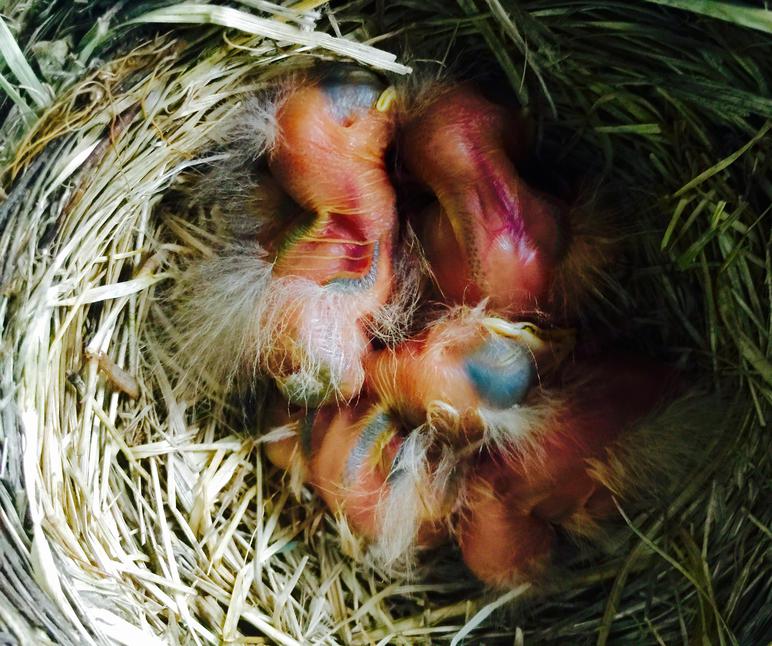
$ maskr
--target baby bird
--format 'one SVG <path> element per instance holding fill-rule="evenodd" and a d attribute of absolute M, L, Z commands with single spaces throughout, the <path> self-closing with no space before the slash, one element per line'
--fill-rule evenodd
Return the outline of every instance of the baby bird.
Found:
<path fill-rule="evenodd" d="M 285 311 L 287 329 L 277 340 L 277 348 L 269 362 L 280 386 L 290 398 L 316 404 L 332 395 L 348 400 L 359 392 L 363 381 L 362 360 L 370 342 L 362 324 L 385 303 L 393 287 L 392 254 L 398 227 L 394 191 L 385 169 L 384 156 L 392 136 L 394 121 L 390 109 L 390 94 L 373 74 L 357 68 L 335 67 L 318 82 L 297 87 L 280 104 L 276 116 L 278 131 L 276 143 L 269 156 L 269 167 L 276 181 L 301 207 L 311 212 L 311 217 L 284 237 L 274 262 L 273 275 L 279 279 L 306 281 L 319 285 L 318 298 L 309 300 L 307 291 L 298 293 L 298 301 Z M 310 363 L 314 370 L 310 380 L 297 369 Z"/>
<path fill-rule="evenodd" d="M 563 362 L 573 349 L 575 338 L 574 330 L 555 329 L 547 330 L 527 322 L 511 322 L 498 317 L 488 316 L 482 308 L 458 308 L 449 315 L 435 322 L 420 334 L 400 344 L 395 350 L 385 349 L 370 354 L 366 361 L 368 389 L 400 414 L 410 425 L 419 426 L 425 423 L 442 428 L 444 439 L 455 442 L 473 442 L 481 437 L 503 448 L 517 443 L 527 437 L 540 420 L 538 407 L 522 406 L 534 386 Z"/>
<path fill-rule="evenodd" d="M 449 302 L 475 305 L 485 298 L 493 311 L 510 316 L 537 310 L 563 316 L 565 298 L 575 300 L 581 296 L 575 287 L 600 258 L 601 252 L 587 255 L 583 239 L 573 235 L 574 223 L 569 221 L 568 207 L 556 199 L 529 186 L 519 175 L 515 162 L 523 158 L 527 148 L 527 128 L 519 115 L 486 99 L 468 83 L 438 89 L 433 99 L 406 122 L 400 137 L 402 157 L 411 174 L 432 191 L 437 201 L 417 217 L 417 228 L 440 292 Z M 561 272 L 562 267 L 570 268 L 570 273 Z M 582 266 L 576 266 L 577 254 Z"/>
<path fill-rule="evenodd" d="M 316 407 L 330 401 L 348 401 L 358 394 L 364 381 L 363 358 L 369 349 L 373 330 L 388 329 L 388 322 L 405 318 L 396 296 L 407 289 L 394 278 L 395 241 L 399 230 L 395 194 L 383 161 L 394 132 L 393 88 L 387 88 L 375 74 L 350 66 L 337 66 L 313 75 L 288 81 L 273 99 L 264 99 L 251 117 L 248 112 L 231 148 L 231 157 L 243 165 L 214 176 L 237 181 L 240 173 L 247 188 L 213 187 L 215 196 L 235 194 L 234 203 L 223 206 L 234 242 L 218 255 L 193 266 L 180 281 L 177 327 L 182 337 L 179 356 L 192 357 L 212 381 L 228 384 L 239 379 L 251 385 L 258 377 L 271 377 L 290 402 Z M 269 172 L 249 184 L 263 163 L 244 157 L 252 139 L 261 139 Z"/>
<path fill-rule="evenodd" d="M 278 468 L 300 471 L 300 478 L 311 484 L 332 511 L 341 513 L 355 532 L 371 542 L 374 555 L 384 564 L 404 563 L 416 548 L 434 545 L 446 539 L 449 516 L 454 490 L 448 482 L 436 482 L 436 468 L 430 463 L 429 445 L 421 435 L 405 427 L 400 418 L 384 404 L 364 399 L 352 406 L 327 406 L 316 410 L 282 414 L 277 406 L 273 409 L 271 427 L 292 430 L 291 434 L 266 444 L 266 455 Z"/>
<path fill-rule="evenodd" d="M 266 454 L 273 463 L 313 485 L 330 508 L 342 512 L 355 532 L 371 540 L 382 562 L 390 563 L 412 552 L 415 547 L 430 545 L 445 538 L 463 468 L 458 468 L 482 438 L 490 445 L 509 451 L 538 431 L 539 406 L 521 406 L 539 379 L 552 373 L 566 358 L 575 344 L 572 330 L 542 330 L 530 323 L 515 323 L 485 315 L 485 310 L 460 308 L 393 350 L 385 349 L 370 353 L 365 362 L 367 381 L 362 399 L 353 406 L 326 406 L 312 412 L 299 411 L 288 416 L 286 404 L 273 408 L 268 426 L 292 429 L 292 433 L 266 445 Z"/>
<path fill-rule="evenodd" d="M 666 399 L 674 394 L 675 374 L 669 367 L 640 357 L 620 355 L 572 365 L 559 390 L 551 399 L 551 413 L 533 442 L 514 453 L 490 453 L 480 457 L 470 472 L 454 530 L 466 564 L 478 578 L 494 587 L 514 586 L 525 581 L 537 581 L 549 568 L 559 526 L 574 534 L 592 537 L 598 531 L 598 521 L 611 516 L 616 509 L 611 495 L 625 496 L 645 482 L 651 484 L 648 471 L 664 475 L 661 466 L 649 461 L 667 462 L 667 453 L 657 454 L 664 444 L 686 429 L 672 426 L 662 413 Z M 647 426 L 657 431 L 651 435 L 643 428 Z"/>

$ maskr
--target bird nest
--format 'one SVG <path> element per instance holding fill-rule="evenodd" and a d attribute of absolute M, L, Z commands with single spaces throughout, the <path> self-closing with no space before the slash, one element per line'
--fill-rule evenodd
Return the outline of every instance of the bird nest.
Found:
<path fill-rule="evenodd" d="M 770 445 L 765 426 L 772 397 L 770 286 L 772 267 L 769 202 L 772 197 L 770 12 L 721 2 L 695 3 L 702 15 L 659 7 L 690 4 L 660 0 L 656 3 L 465 0 L 456 2 L 347 2 L 193 4 L 11 3 L 1 27 L 4 202 L 0 206 L 0 535 L 0 641 L 28 643 L 401 643 L 476 640 L 528 643 L 761 643 L 769 627 Z M 627 531 L 607 552 L 580 555 L 565 577 L 534 596 L 526 585 L 498 595 L 476 585 L 450 550 L 430 555 L 408 573 L 383 572 L 365 560 L 362 546 L 306 489 L 293 487 L 262 455 L 260 424 L 249 403 L 216 391 L 189 397 L 167 340 L 172 330 L 166 296 L 191 260 L 215 253 L 221 243 L 208 213 L 191 198 L 199 178 L 218 157 L 226 131 L 252 97 L 284 75 L 321 59 L 350 59 L 396 78 L 415 68 L 424 76 L 484 77 L 508 85 L 535 120 L 537 154 L 567 176 L 586 178 L 610 191 L 625 245 L 613 268 L 618 287 L 598 294 L 587 322 L 639 349 L 700 371 L 738 409 L 731 427 L 671 498 L 627 519 Z"/>

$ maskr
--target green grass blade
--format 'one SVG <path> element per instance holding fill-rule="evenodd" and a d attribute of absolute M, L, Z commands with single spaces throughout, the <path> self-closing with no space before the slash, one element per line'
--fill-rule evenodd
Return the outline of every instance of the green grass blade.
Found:
<path fill-rule="evenodd" d="M 714 0 L 646 0 L 647 2 L 692 12 L 745 27 L 762 31 L 772 34 L 772 11 L 769 10 L 738 5 L 734 3 Z"/>
<path fill-rule="evenodd" d="M 50 91 L 40 82 L 24 56 L 13 35 L 4 20 L 0 16 L 0 54 L 21 86 L 25 88 L 38 108 L 42 109 L 48 106 L 51 101 Z"/>
<path fill-rule="evenodd" d="M 734 153 L 725 158 L 713 166 L 701 173 L 681 188 L 675 194 L 675 198 L 680 196 L 727 168 L 736 161 L 758 142 L 763 139 L 772 127 L 772 121 L 767 121 L 754 137 Z"/>
<path fill-rule="evenodd" d="M 13 84 L 0 73 L 0 90 L 4 91 L 15 104 L 19 107 L 22 118 L 27 126 L 29 125 L 34 117 L 34 111 L 29 106 Z"/>
<path fill-rule="evenodd" d="M 529 105 L 529 95 L 527 86 L 522 72 L 516 68 L 503 45 L 494 31 L 488 23 L 486 15 L 480 14 L 476 4 L 471 0 L 458 0 L 458 4 L 465 13 L 471 18 L 479 17 L 477 27 L 508 78 L 511 86 L 515 92 L 521 106 L 525 107 Z"/>

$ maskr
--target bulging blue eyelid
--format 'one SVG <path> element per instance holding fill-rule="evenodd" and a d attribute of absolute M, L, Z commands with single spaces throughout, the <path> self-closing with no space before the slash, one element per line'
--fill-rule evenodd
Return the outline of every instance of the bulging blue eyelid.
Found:
<path fill-rule="evenodd" d="M 329 100 L 331 114 L 339 122 L 344 123 L 350 120 L 359 111 L 374 107 L 383 89 L 382 85 L 375 76 L 371 79 L 357 77 L 348 78 L 335 75 L 322 79 L 321 86 Z"/>
<path fill-rule="evenodd" d="M 466 373 L 480 397 L 484 402 L 496 408 L 505 409 L 521 403 L 536 380 L 536 371 L 531 354 L 521 345 L 513 340 L 495 337 L 488 340 L 478 349 L 466 359 L 464 366 Z"/>
<path fill-rule="evenodd" d="M 345 470 L 345 478 L 347 482 L 351 482 L 355 481 L 361 467 L 372 454 L 374 448 L 379 439 L 386 434 L 393 432 L 394 425 L 389 414 L 383 411 L 379 411 L 369 419 L 363 428 L 356 443 L 350 453 L 347 462 Z"/>

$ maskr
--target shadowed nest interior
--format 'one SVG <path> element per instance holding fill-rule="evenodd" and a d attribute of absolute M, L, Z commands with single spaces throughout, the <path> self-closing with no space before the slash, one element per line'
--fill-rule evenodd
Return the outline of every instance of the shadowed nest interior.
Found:
<path fill-rule="evenodd" d="M 263 638 L 272 643 L 403 643 L 481 640 L 491 643 L 760 643 L 770 635 L 770 441 L 766 426 L 772 400 L 772 238 L 770 222 L 772 195 L 772 16 L 761 4 L 531 0 L 381 1 L 272 3 L 248 1 L 211 5 L 154 1 L 135 3 L 7 2 L 0 27 L 3 202 L 0 217 L 0 641 L 28 643 L 212 643 Z M 505 85 L 536 121 L 536 153 L 542 165 L 564 180 L 602 186 L 624 240 L 611 284 L 598 291 L 587 322 L 628 345 L 701 374 L 737 410 L 733 423 L 679 490 L 633 517 L 605 552 L 582 553 L 538 600 L 524 588 L 492 596 L 472 581 L 451 551 L 432 554 L 408 575 L 391 575 L 363 561 L 362 545 L 307 490 L 293 486 L 263 459 L 257 399 L 233 399 L 213 384 L 205 396 L 186 396 L 167 338 L 173 336 L 166 297 L 191 259 L 213 254 L 223 243 L 195 190 L 222 153 L 228 126 L 242 118 L 249 99 L 292 71 L 338 57 L 372 67 L 391 78 L 456 76 Z"/>

